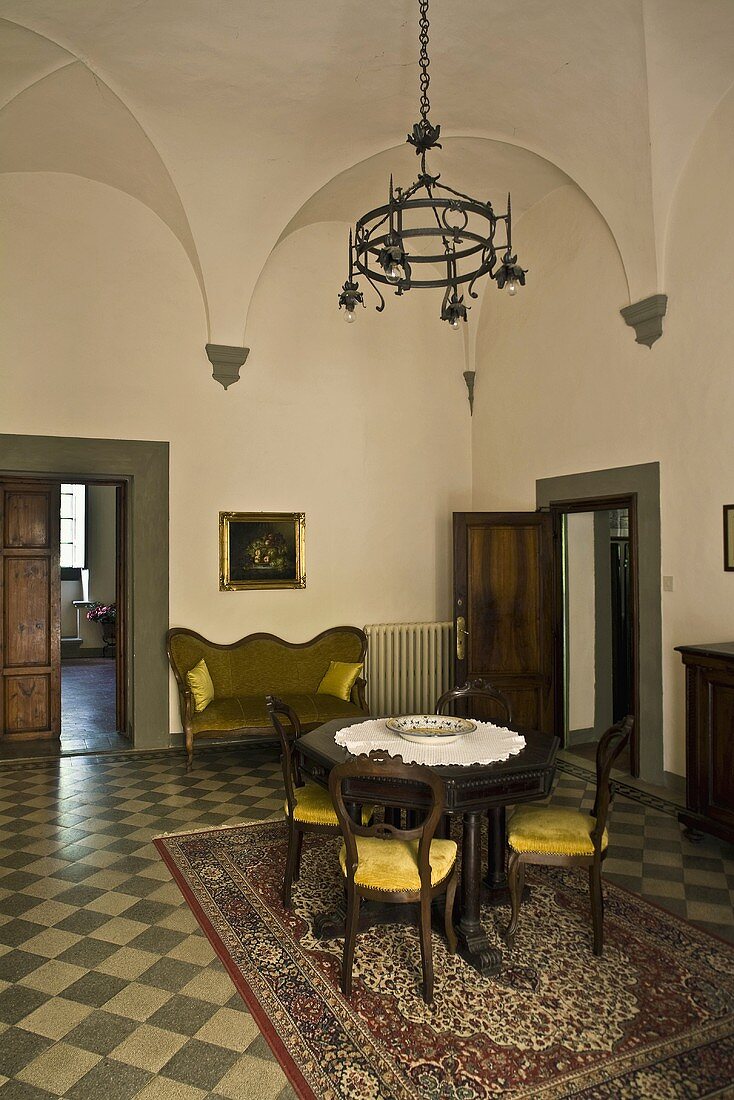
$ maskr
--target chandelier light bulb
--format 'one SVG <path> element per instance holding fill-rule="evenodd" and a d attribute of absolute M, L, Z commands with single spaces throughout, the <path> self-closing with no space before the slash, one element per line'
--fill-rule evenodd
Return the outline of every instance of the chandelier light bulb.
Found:
<path fill-rule="evenodd" d="M 507 285 L 508 295 L 513 296 L 517 293 L 518 285 L 517 281 L 513 278 L 508 280 Z"/>
<path fill-rule="evenodd" d="M 453 317 L 450 322 L 450 326 L 453 331 L 459 331 L 460 323 L 458 317 Z"/>
<path fill-rule="evenodd" d="M 403 278 L 403 271 L 400 265 L 392 261 L 385 271 L 385 275 L 388 281 L 393 284 L 399 283 Z"/>
<path fill-rule="evenodd" d="M 345 311 L 345 319 L 347 324 L 352 324 L 355 320 L 355 313 L 354 309 L 348 309 L 348 307 Z"/>

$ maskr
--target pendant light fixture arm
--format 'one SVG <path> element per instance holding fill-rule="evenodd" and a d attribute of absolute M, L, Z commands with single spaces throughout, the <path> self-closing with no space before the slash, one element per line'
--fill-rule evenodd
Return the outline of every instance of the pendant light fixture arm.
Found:
<path fill-rule="evenodd" d="M 383 312 L 386 302 L 378 286 L 391 284 L 399 297 L 410 289 L 441 288 L 444 292 L 440 316 L 456 329 L 468 313 L 457 288 L 468 283 L 468 297 L 476 299 L 475 283 L 486 274 L 511 295 L 525 282 L 525 273 L 512 251 L 511 204 L 508 196 L 507 214 L 496 214 L 490 201 L 478 200 L 444 183 L 427 169 L 426 154 L 430 149 L 439 148 L 440 127 L 430 123 L 429 24 L 428 14 L 429 0 L 418 0 L 419 20 L 420 119 L 406 138 L 420 158 L 420 175 L 406 190 L 395 186 L 391 176 L 387 203 L 371 210 L 357 220 L 354 235 L 350 236 L 349 275 L 338 301 L 353 317 L 355 304 L 364 304 L 352 271 L 365 276 L 379 298 L 378 312 Z M 504 220 L 506 229 L 505 242 L 496 242 L 497 225 Z"/>

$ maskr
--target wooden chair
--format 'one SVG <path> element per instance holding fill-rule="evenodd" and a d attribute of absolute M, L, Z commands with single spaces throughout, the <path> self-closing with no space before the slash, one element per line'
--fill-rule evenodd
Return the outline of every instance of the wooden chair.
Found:
<path fill-rule="evenodd" d="M 510 852 L 508 875 L 511 904 L 511 919 L 504 936 L 509 947 L 513 946 L 518 923 L 526 863 L 566 867 L 579 866 L 588 868 L 593 932 L 593 953 L 599 957 L 603 950 L 603 900 L 601 880 L 601 866 L 608 849 L 607 818 L 613 794 L 610 781 L 611 768 L 629 742 L 634 726 L 634 718 L 629 714 L 624 720 L 609 728 L 598 742 L 596 757 L 597 780 L 595 802 L 590 814 L 558 807 L 525 805 L 517 807 L 509 821 L 508 842 Z"/>
<path fill-rule="evenodd" d="M 467 680 L 463 685 L 444 692 L 438 699 L 435 709 L 435 714 L 447 714 L 456 701 L 463 701 L 481 700 L 496 703 L 505 711 L 505 719 L 508 723 L 512 723 L 512 711 L 508 699 L 488 682 L 482 679 Z"/>
<path fill-rule="evenodd" d="M 420 939 L 423 979 L 423 997 L 428 1005 L 433 1001 L 434 978 L 431 939 L 431 904 L 433 898 L 445 892 L 445 931 L 451 953 L 455 952 L 457 940 L 452 921 L 452 913 L 457 881 L 457 846 L 454 841 L 433 838 L 444 807 L 443 784 L 426 766 L 405 763 L 381 750 L 358 757 L 332 768 L 329 786 L 344 840 L 339 857 L 347 895 L 347 917 L 341 983 L 344 995 L 351 995 L 352 971 L 361 899 L 392 903 L 418 903 L 420 907 Z M 348 813 L 342 791 L 346 779 L 402 781 L 425 786 L 430 794 L 430 804 L 422 824 L 404 829 L 390 822 L 359 825 Z"/>
<path fill-rule="evenodd" d="M 303 732 L 297 714 L 290 706 L 274 696 L 266 696 L 266 708 L 281 745 L 281 762 L 286 795 L 284 811 L 288 828 L 288 841 L 286 867 L 282 895 L 283 906 L 287 909 L 291 906 L 292 883 L 299 878 L 303 836 L 305 832 L 339 834 L 340 827 L 329 792 L 315 784 L 305 782 L 300 773 L 293 751 L 293 746 Z"/>

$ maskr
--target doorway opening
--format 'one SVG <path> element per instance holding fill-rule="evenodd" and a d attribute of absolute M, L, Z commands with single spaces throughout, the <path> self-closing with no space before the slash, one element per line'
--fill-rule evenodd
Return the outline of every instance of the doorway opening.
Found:
<path fill-rule="evenodd" d="M 129 749 L 126 656 L 127 559 L 126 480 L 0 475 L 0 617 L 5 645 L 0 648 L 0 760 Z"/>
<path fill-rule="evenodd" d="M 636 717 L 635 731 L 628 751 L 616 766 L 630 775 L 639 777 L 638 688 L 637 509 L 636 494 L 624 497 L 602 498 L 551 503 L 554 532 L 557 618 L 555 634 L 555 664 L 558 683 L 556 725 L 565 749 L 593 764 L 598 741 L 608 727 L 630 713 Z"/>
<path fill-rule="evenodd" d="M 128 749 L 130 745 L 126 732 L 124 683 L 125 679 L 122 624 L 124 616 L 124 578 L 122 574 L 124 538 L 124 482 L 97 482 L 79 481 L 60 483 L 61 708 L 60 752 L 95 752 Z"/>

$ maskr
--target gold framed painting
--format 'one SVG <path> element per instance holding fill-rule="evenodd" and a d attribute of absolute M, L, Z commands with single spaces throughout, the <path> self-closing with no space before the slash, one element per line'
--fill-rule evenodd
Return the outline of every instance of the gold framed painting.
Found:
<path fill-rule="evenodd" d="M 305 513 L 219 512 L 220 551 L 220 591 L 231 591 L 253 589 L 285 589 L 306 588 L 305 563 Z"/>

